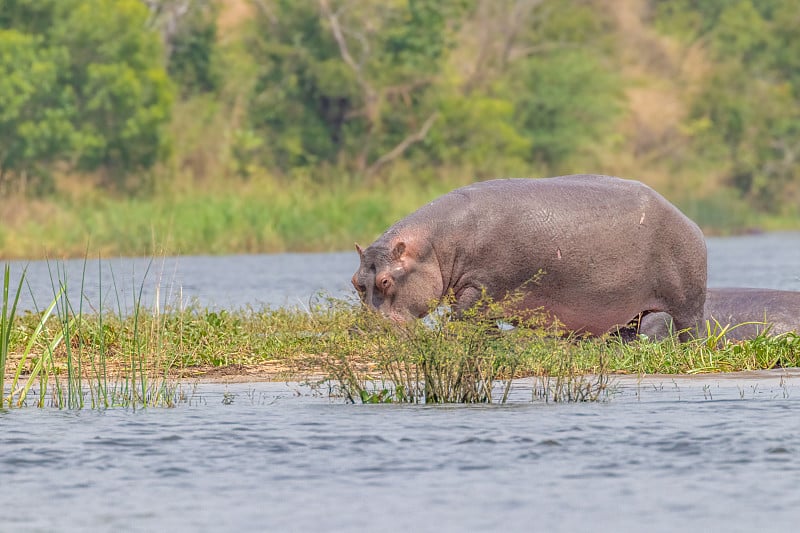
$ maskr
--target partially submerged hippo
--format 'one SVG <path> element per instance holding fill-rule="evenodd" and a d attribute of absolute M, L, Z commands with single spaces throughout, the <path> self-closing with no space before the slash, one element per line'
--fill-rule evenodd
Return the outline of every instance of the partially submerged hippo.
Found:
<path fill-rule="evenodd" d="M 751 339 L 766 331 L 771 335 L 777 335 L 792 331 L 800 333 L 800 292 L 753 288 L 708 288 L 706 298 L 704 318 L 709 321 L 712 332 L 718 323 L 721 328 L 729 327 L 725 335 L 728 340 L 740 340 Z M 678 330 L 667 313 L 653 313 L 643 317 L 638 331 L 653 340 L 662 340 Z M 703 324 L 699 332 L 692 332 L 703 338 L 707 333 Z"/>
<path fill-rule="evenodd" d="M 515 291 L 521 292 L 517 310 L 545 309 L 571 331 L 599 335 L 626 324 L 643 311 L 664 311 L 673 316 L 679 329 L 693 327 L 702 317 L 705 296 L 707 252 L 702 232 L 696 225 L 654 190 L 639 182 L 598 175 L 576 175 L 542 179 L 501 179 L 472 184 L 441 196 L 392 226 L 366 250 L 356 245 L 361 263 L 351 281 L 365 304 L 398 322 L 426 315 L 432 304 L 453 292 L 456 312 L 463 312 L 480 300 L 482 288 L 496 301 Z"/>

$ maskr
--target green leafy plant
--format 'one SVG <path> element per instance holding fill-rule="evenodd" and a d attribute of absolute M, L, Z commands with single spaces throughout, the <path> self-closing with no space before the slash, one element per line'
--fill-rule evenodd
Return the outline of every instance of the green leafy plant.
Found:
<path fill-rule="evenodd" d="M 5 392 L 4 385 L 4 381 L 10 350 L 12 328 L 14 324 L 14 319 L 24 278 L 24 273 L 20 277 L 19 283 L 15 291 L 11 293 L 10 266 L 6 264 L 4 270 L 2 290 L 2 307 L 0 311 L 0 408 L 2 408 Z"/>
<path fill-rule="evenodd" d="M 402 326 L 389 323 L 369 312 L 353 315 L 347 334 L 331 337 L 327 351 L 326 366 L 340 393 L 350 401 L 359 400 L 364 403 L 505 403 L 508 399 L 513 379 L 537 371 L 543 371 L 558 377 L 559 381 L 551 388 L 548 384 L 546 398 L 555 401 L 594 400 L 607 385 L 606 371 L 602 364 L 599 368 L 600 378 L 596 385 L 586 386 L 583 380 L 575 377 L 582 373 L 576 367 L 550 364 L 548 355 L 560 332 L 543 313 L 516 314 L 513 310 L 519 298 L 516 294 L 497 303 L 484 294 L 475 306 L 455 318 L 447 307 L 435 309 L 426 321 L 418 321 Z M 368 363 L 364 364 L 362 353 L 369 353 Z M 511 327 L 503 320 L 515 323 L 517 327 Z"/>

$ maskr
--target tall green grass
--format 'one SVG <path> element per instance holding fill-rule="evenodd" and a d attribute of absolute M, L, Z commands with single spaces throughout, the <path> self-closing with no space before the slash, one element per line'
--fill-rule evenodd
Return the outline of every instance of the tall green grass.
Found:
<path fill-rule="evenodd" d="M 164 360 L 158 345 L 163 326 L 157 312 L 152 332 L 142 332 L 139 327 L 141 314 L 153 315 L 142 310 L 142 285 L 131 313 L 124 310 L 117 295 L 118 316 L 107 312 L 86 314 L 84 307 L 85 264 L 77 303 L 70 300 L 65 271 L 58 265 L 50 271 L 53 290 L 53 300 L 45 311 L 14 316 L 23 281 L 9 297 L 8 266 L 4 280 L 2 324 L 3 328 L 2 379 L 9 373 L 8 356 L 12 349 L 20 352 L 9 391 L 2 389 L 2 403 L 10 407 L 27 405 L 29 396 L 38 384 L 38 392 L 34 404 L 41 407 L 48 405 L 68 409 L 123 407 L 137 408 L 175 405 L 178 383 L 169 376 L 172 360 Z M 109 321 L 124 324 L 133 323 L 122 349 L 123 356 L 114 358 L 112 372 L 109 368 L 107 338 Z M 13 299 L 14 304 L 7 313 L 7 303 Z"/>
<path fill-rule="evenodd" d="M 539 378 L 536 396 L 546 401 L 596 401 L 609 390 L 608 368 L 603 353 L 597 353 L 591 367 L 579 367 L 574 360 L 578 339 L 564 336 L 558 325 L 550 322 L 545 315 L 533 313 L 521 316 L 513 312 L 518 296 L 496 302 L 484 295 L 474 308 L 455 319 L 450 311 L 451 304 L 432 311 L 427 321 L 402 325 L 390 324 L 368 311 L 343 316 L 350 321 L 329 337 L 324 364 L 337 392 L 351 402 L 376 403 L 394 402 L 409 403 L 506 403 L 514 379 L 533 375 Z M 517 326 L 509 327 L 509 320 Z"/>
<path fill-rule="evenodd" d="M 323 184 L 306 177 L 277 179 L 263 176 L 247 181 L 217 181 L 204 185 L 164 191 L 155 196 L 125 197 L 94 193 L 35 200 L 19 199 L 19 208 L 9 220 L 0 220 L 0 258 L 83 257 L 88 239 L 92 242 L 91 254 L 132 256 L 169 254 L 217 254 L 298 251 L 332 251 L 352 249 L 353 240 L 368 244 L 392 224 L 439 195 L 474 179 L 466 170 L 427 180 L 398 173 L 386 183 L 374 184 L 353 181 L 344 176 Z M 687 214 L 711 233 L 733 233 L 758 227 L 797 229 L 797 219 L 757 216 L 740 200 L 721 193 L 715 196 L 678 202 Z"/>
<path fill-rule="evenodd" d="M 6 264 L 4 270 L 2 290 L 2 297 L 0 315 L 0 408 L 2 408 L 5 388 L 4 380 L 10 352 L 11 334 L 24 276 L 24 272 L 20 277 L 19 284 L 15 292 L 11 293 L 10 266 Z"/>
<path fill-rule="evenodd" d="M 132 256 L 169 254 L 208 254 L 351 250 L 354 241 L 370 242 L 394 222 L 451 188 L 451 184 L 439 183 L 423 187 L 400 184 L 396 187 L 359 185 L 343 181 L 327 188 L 307 180 L 285 181 L 264 178 L 250 182 L 197 188 L 183 192 L 169 192 L 155 197 L 125 198 L 98 196 L 78 200 L 60 199 L 47 200 L 49 216 L 22 216 L 8 222 L 9 230 L 0 251 L 0 257 L 83 257 L 87 240 L 92 240 L 91 254 Z"/>
<path fill-rule="evenodd" d="M 534 398 L 554 402 L 593 401 L 606 397 L 617 373 L 647 374 L 658 373 L 690 374 L 800 366 L 800 332 L 773 336 L 764 333 L 749 341 L 731 342 L 725 335 L 731 329 L 708 323 L 706 334 L 681 344 L 673 336 L 657 343 L 641 339 L 628 343 L 616 336 L 583 339 L 565 336 L 534 317 L 516 320 L 517 328 L 497 328 L 497 318 L 509 316 L 503 312 L 472 316 L 465 320 L 455 320 L 447 313 L 437 314 L 425 324 L 417 323 L 401 327 L 387 324 L 370 313 L 338 314 L 343 323 L 331 331 L 321 364 L 326 370 L 334 390 L 351 402 L 472 403 L 506 402 L 514 378 L 535 377 Z"/>

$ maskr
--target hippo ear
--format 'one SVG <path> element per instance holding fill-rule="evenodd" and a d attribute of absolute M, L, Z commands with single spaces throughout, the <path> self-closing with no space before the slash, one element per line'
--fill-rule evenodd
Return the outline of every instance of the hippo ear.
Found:
<path fill-rule="evenodd" d="M 406 250 L 406 246 L 404 242 L 398 242 L 394 247 L 392 252 L 392 256 L 393 260 L 398 261 L 402 258 Z"/>
<path fill-rule="evenodd" d="M 355 247 L 358 253 L 360 258 L 363 258 L 363 249 L 357 244 L 359 243 L 355 243 Z"/>

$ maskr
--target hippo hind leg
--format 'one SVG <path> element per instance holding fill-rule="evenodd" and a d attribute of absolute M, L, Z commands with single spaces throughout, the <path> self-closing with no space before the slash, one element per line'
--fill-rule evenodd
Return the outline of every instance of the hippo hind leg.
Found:
<path fill-rule="evenodd" d="M 673 319 L 674 331 L 678 332 L 680 341 L 685 342 L 689 341 L 696 337 L 699 330 L 700 325 L 703 321 L 703 300 L 698 304 L 684 306 L 676 310 L 668 311 Z"/>

